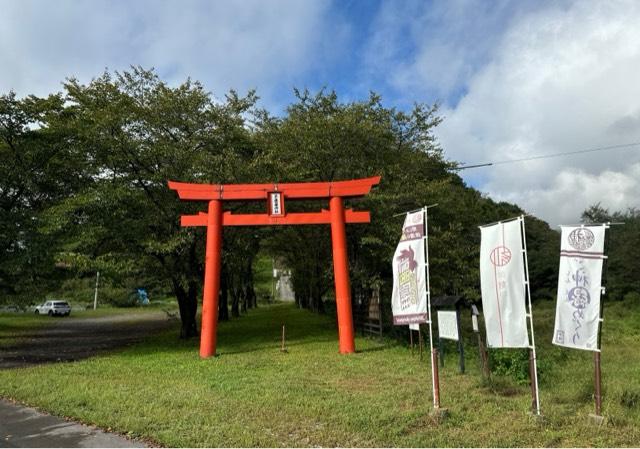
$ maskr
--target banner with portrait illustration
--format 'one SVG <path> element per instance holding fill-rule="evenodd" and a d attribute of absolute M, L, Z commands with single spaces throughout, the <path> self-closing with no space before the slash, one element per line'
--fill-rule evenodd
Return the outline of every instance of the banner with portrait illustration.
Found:
<path fill-rule="evenodd" d="M 425 266 L 425 252 L 423 239 L 424 235 L 424 221 L 423 210 L 406 214 L 401 238 L 394 254 L 392 262 L 393 276 L 392 307 L 394 325 L 406 325 L 427 322 L 427 296 Z"/>
<path fill-rule="evenodd" d="M 598 226 L 580 226 L 576 227 L 562 226 L 559 276 L 555 324 L 552 343 L 556 345 L 591 351 L 598 350 L 598 334 L 600 315 L 601 280 L 604 255 L 604 241 L 606 229 L 605 225 Z"/>
<path fill-rule="evenodd" d="M 529 347 L 526 317 L 525 270 L 523 255 L 522 230 L 522 216 L 514 220 L 493 225 L 481 227 L 480 267 L 482 302 L 486 328 L 487 344 L 491 348 L 520 347 Z"/>

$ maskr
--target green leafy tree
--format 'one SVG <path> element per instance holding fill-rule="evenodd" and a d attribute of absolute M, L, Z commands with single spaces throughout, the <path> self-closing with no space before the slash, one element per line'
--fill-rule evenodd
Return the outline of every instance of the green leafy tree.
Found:
<path fill-rule="evenodd" d="M 391 259 L 398 239 L 403 217 L 395 214 L 437 202 L 429 216 L 431 278 L 433 294 L 460 294 L 479 300 L 478 250 L 480 234 L 477 225 L 518 215 L 524 212 L 513 204 L 497 203 L 465 185 L 435 139 L 433 129 L 441 122 L 437 106 L 417 105 L 409 112 L 385 107 L 375 93 L 363 101 L 342 103 L 334 92 L 296 92 L 296 100 L 281 118 L 255 109 L 256 96 L 251 92 L 244 98 L 231 91 L 223 101 L 214 101 L 199 83 L 189 80 L 173 88 L 160 80 L 154 72 L 135 67 L 123 73 L 105 73 L 85 85 L 71 78 L 64 85 L 65 93 L 47 98 L 18 100 L 11 94 L 0 98 L 0 151 L 1 167 L 0 192 L 1 234 L 0 289 L 7 294 L 26 296 L 71 273 L 88 277 L 98 270 L 111 280 L 113 293 L 141 285 L 170 290 L 177 297 L 182 322 L 181 335 L 186 338 L 198 334 L 195 318 L 202 284 L 204 229 L 181 229 L 178 216 L 206 209 L 205 203 L 182 203 L 166 184 L 168 180 L 216 184 L 270 182 L 332 181 L 382 175 L 382 184 L 364 199 L 346 200 L 346 206 L 372 211 L 372 224 L 349 226 L 348 239 L 352 287 L 365 293 L 376 284 L 382 286 L 382 298 L 389 300 L 391 284 Z M 325 298 L 334 292 L 329 226 L 271 228 L 225 228 L 219 318 L 235 317 L 257 305 L 251 265 L 261 247 L 290 268 L 298 305 L 317 311 L 325 310 Z M 541 221 L 527 218 L 527 233 L 534 295 L 548 293 L 557 274 L 557 234 Z M 288 202 L 287 211 L 315 211 L 329 206 L 315 201 Z M 263 202 L 224 204 L 234 212 L 265 212 Z"/>
<path fill-rule="evenodd" d="M 206 204 L 181 204 L 175 192 L 168 189 L 167 180 L 207 183 L 237 182 L 242 179 L 247 159 L 251 157 L 253 150 L 243 115 L 252 108 L 255 100 L 253 93 L 244 99 L 231 92 L 224 102 L 215 102 L 199 83 L 188 80 L 177 87 L 171 87 L 160 80 L 154 72 L 135 68 L 127 72 L 112 74 L 106 73 L 85 85 L 70 79 L 65 85 L 67 106 L 75 118 L 76 144 L 86 152 L 94 170 L 91 184 L 49 212 L 50 233 L 66 233 L 68 244 L 61 258 L 79 269 L 98 270 L 116 278 L 127 279 L 154 277 L 166 282 L 177 298 L 182 323 L 181 336 L 187 338 L 198 334 L 195 318 L 203 274 L 203 230 L 180 229 L 179 218 L 181 214 L 206 209 Z"/>
<path fill-rule="evenodd" d="M 348 241 L 352 286 L 365 291 L 375 284 L 382 285 L 382 298 L 389 301 L 391 284 L 391 259 L 398 241 L 403 218 L 394 214 L 426 205 L 437 204 L 429 213 L 431 283 L 433 294 L 461 294 L 473 300 L 479 300 L 479 252 L 480 236 L 478 225 L 517 216 L 525 212 L 515 205 L 495 202 L 466 186 L 453 170 L 455 163 L 447 161 L 432 132 L 441 121 L 436 106 L 416 105 L 409 113 L 384 107 L 379 96 L 373 94 L 365 101 L 341 103 L 334 92 L 313 94 L 296 91 L 297 100 L 281 118 L 264 115 L 257 123 L 259 156 L 256 162 L 265 181 L 328 181 L 382 175 L 381 185 L 365 198 L 347 202 L 347 206 L 371 210 L 372 224 L 348 226 Z M 333 292 L 330 231 L 327 227 L 300 227 L 275 231 L 269 238 L 268 249 L 291 268 L 296 297 L 300 305 L 315 310 L 323 310 L 322 297 Z M 549 257 L 558 235 L 537 219 L 526 219 L 531 224 L 527 230 L 530 256 L 538 261 L 531 266 L 531 277 L 557 275 L 556 253 Z M 328 205 L 316 202 L 288 203 L 288 209 L 315 210 Z M 536 285 L 539 295 L 553 283 L 545 280 Z"/>
<path fill-rule="evenodd" d="M 589 207 L 582 215 L 582 222 L 587 223 L 625 223 L 620 225 L 614 225 L 607 231 L 608 235 L 606 252 L 608 257 L 606 267 L 605 275 L 607 291 L 607 296 L 617 301 L 628 295 L 636 297 L 640 296 L 640 261 L 637 256 L 637 249 L 640 244 L 640 210 L 633 208 L 622 211 L 611 212 L 598 203 Z"/>
<path fill-rule="evenodd" d="M 52 95 L 46 98 L 29 97 L 19 100 L 14 93 L 0 96 L 0 300 L 27 304 L 41 301 L 43 296 L 64 277 L 64 271 L 56 268 L 55 249 L 60 242 L 41 232 L 43 224 L 43 213 L 50 207 L 73 193 L 86 181 L 86 161 L 84 155 L 73 147 L 73 131 L 70 126 L 70 116 L 60 95 Z"/>

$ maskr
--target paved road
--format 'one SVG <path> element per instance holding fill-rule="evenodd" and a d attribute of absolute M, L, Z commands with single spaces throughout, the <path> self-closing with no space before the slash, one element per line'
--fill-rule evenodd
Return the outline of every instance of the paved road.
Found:
<path fill-rule="evenodd" d="M 128 440 L 119 435 L 107 433 L 96 428 L 63 420 L 59 418 L 41 413 L 32 408 L 16 405 L 4 400 L 0 400 L 0 448 L 29 447 L 62 447 L 85 448 L 110 447 L 116 448 L 147 447 L 144 443 Z"/>
<path fill-rule="evenodd" d="M 166 329 L 171 325 L 164 312 L 132 312 L 127 314 L 94 318 L 58 318 L 42 317 L 43 320 L 51 320 L 46 327 L 35 329 L 19 334 L 19 339 L 12 345 L 0 347 L 0 369 L 12 369 L 37 364 L 79 360 L 93 356 L 103 352 L 130 345 L 161 330 Z M 127 440 L 119 435 L 107 433 L 99 429 L 68 421 L 38 412 L 34 409 L 17 405 L 5 400 L 0 399 L 0 448 L 11 447 L 146 447 L 143 443 Z"/>

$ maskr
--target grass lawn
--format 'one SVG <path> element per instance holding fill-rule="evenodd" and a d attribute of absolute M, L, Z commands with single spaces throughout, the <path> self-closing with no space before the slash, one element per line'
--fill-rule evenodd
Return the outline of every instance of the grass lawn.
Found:
<path fill-rule="evenodd" d="M 637 446 L 640 440 L 640 305 L 617 303 L 606 306 L 602 355 L 605 415 L 610 419 L 602 428 L 589 423 L 587 415 L 593 411 L 592 388 L 592 353 L 554 347 L 550 344 L 555 304 L 546 301 L 534 305 L 539 358 L 542 366 L 540 399 L 545 420 L 541 423 L 529 418 L 530 389 L 507 378 L 495 378 L 492 383 L 481 382 L 473 336 L 466 334 L 467 375 L 457 374 L 457 355 L 449 350 L 441 379 L 442 405 L 450 410 L 450 417 L 440 424 L 431 418 L 430 366 L 396 342 L 357 338 L 358 355 L 338 355 L 335 319 L 295 309 L 291 304 L 262 307 L 237 320 L 221 324 L 218 341 L 219 357 L 200 361 L 196 342 L 177 341 L 175 330 L 123 351 L 78 362 L 0 371 L 0 395 L 65 416 L 170 446 L 601 446 Z M 282 322 L 287 326 L 288 354 L 279 351 Z M 467 317 L 462 326 L 471 327 Z"/>
<path fill-rule="evenodd" d="M 0 347 L 7 346 L 14 343 L 23 333 L 28 332 L 36 328 L 46 325 L 46 317 L 37 316 L 33 314 L 0 313 Z"/>

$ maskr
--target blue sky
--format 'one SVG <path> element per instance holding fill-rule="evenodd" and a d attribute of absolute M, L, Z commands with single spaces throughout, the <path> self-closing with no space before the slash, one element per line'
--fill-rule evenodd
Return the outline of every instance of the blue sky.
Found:
<path fill-rule="evenodd" d="M 633 0 L 514 0 L 348 1 L 252 0 L 239 1 L 97 0 L 0 0 L 0 91 L 44 95 L 61 89 L 61 81 L 73 75 L 85 83 L 105 69 L 122 70 L 133 64 L 156 69 L 164 80 L 177 85 L 189 76 L 200 81 L 218 98 L 232 87 L 242 93 L 255 87 L 264 106 L 276 114 L 293 100 L 292 88 L 335 89 L 344 102 L 366 98 L 370 89 L 382 95 L 386 105 L 406 109 L 415 102 L 440 103 L 444 120 L 435 133 L 449 158 L 466 163 L 494 161 L 640 141 L 640 82 L 640 2 Z M 460 172 L 467 182 L 495 198 L 515 202 L 554 225 L 577 220 L 583 209 L 597 202 L 616 210 L 640 205 L 640 146 L 629 149 Z"/>

